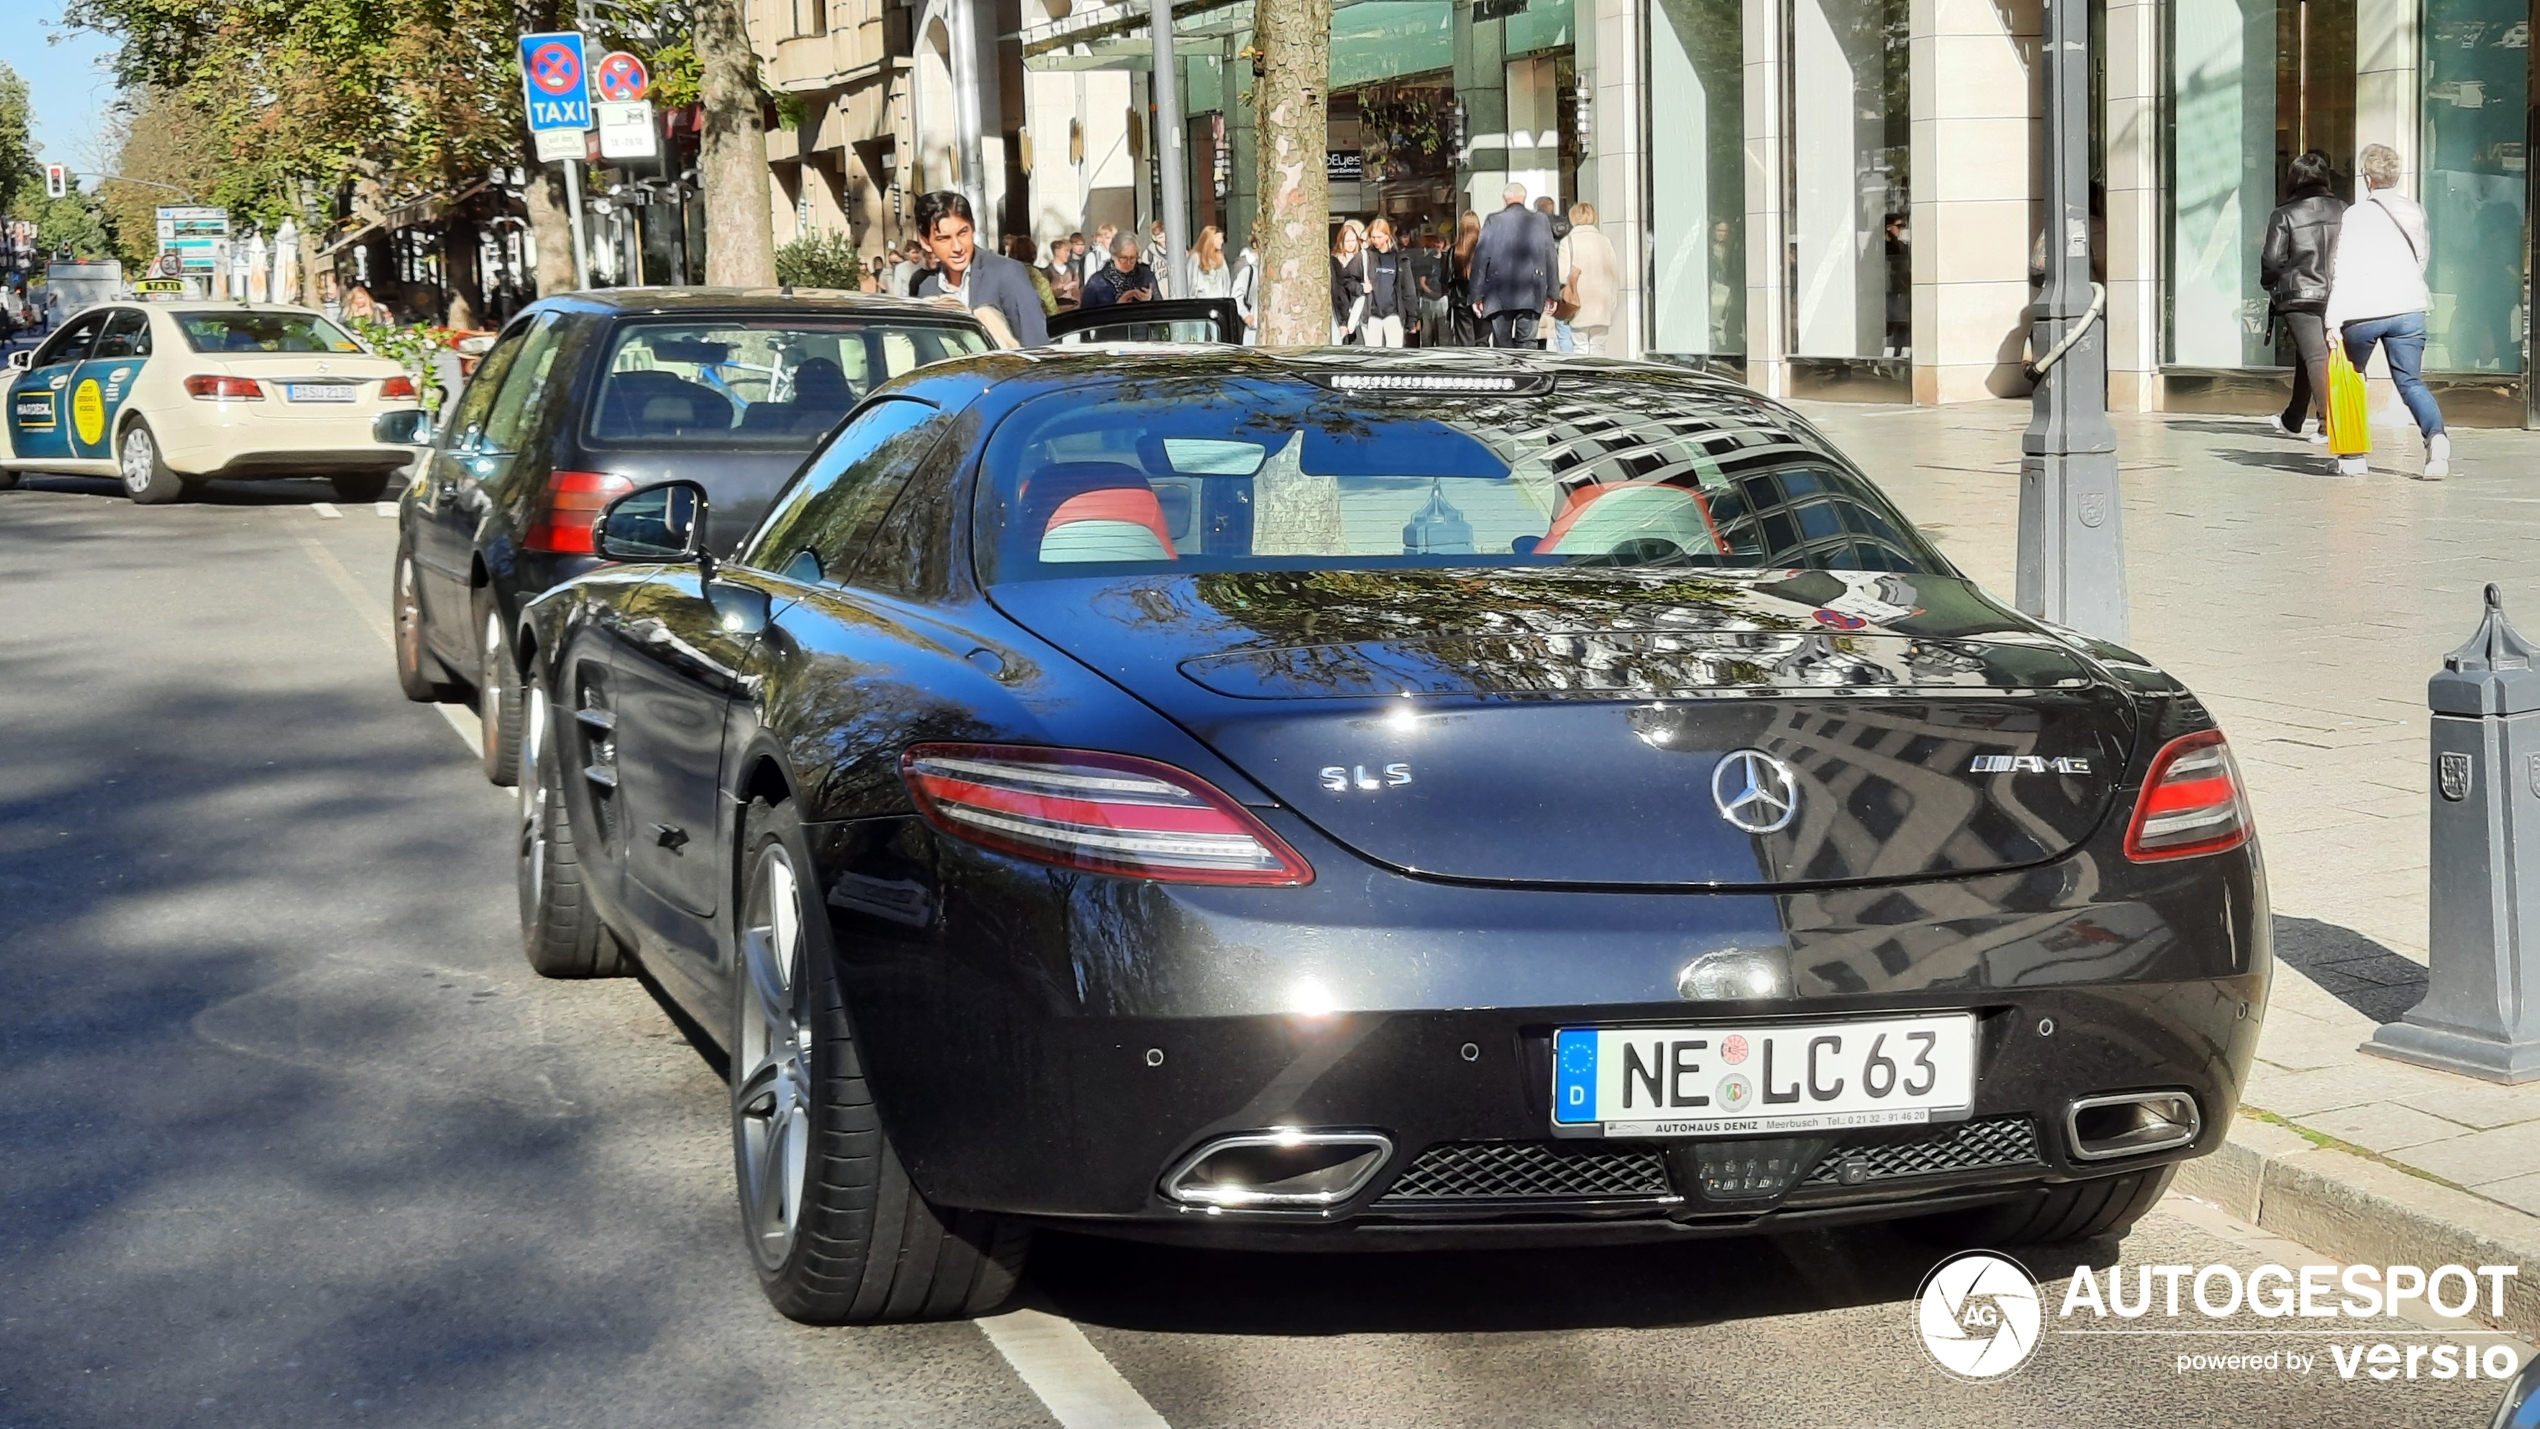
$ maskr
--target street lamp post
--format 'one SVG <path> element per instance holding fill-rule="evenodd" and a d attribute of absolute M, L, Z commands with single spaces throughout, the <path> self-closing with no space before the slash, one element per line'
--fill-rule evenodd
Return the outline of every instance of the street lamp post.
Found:
<path fill-rule="evenodd" d="M 2105 292 L 2092 281 L 2089 176 L 2089 101 L 2088 0 L 2045 0 L 2043 45 L 2047 205 L 2044 285 L 2032 334 L 2033 417 L 2023 436 L 2016 597 L 2020 610 L 2120 643 L 2129 632 L 2115 435 L 2106 417 Z"/>

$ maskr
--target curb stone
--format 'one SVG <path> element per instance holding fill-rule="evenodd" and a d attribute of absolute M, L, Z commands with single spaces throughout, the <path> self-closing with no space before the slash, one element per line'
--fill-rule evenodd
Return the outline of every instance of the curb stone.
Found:
<path fill-rule="evenodd" d="M 2234 1216 L 2348 1263 L 2418 1265 L 2517 1265 L 2521 1272 L 2505 1281 L 2504 1313 L 2492 1316 L 2485 1282 L 2481 1281 L 2478 1319 L 2529 1338 L 2540 1335 L 2540 1219 L 2337 1149 L 2318 1146 L 2285 1127 L 2236 1117 L 2227 1142 L 2210 1156 L 2183 1163 L 2172 1189 L 2216 1203 Z"/>

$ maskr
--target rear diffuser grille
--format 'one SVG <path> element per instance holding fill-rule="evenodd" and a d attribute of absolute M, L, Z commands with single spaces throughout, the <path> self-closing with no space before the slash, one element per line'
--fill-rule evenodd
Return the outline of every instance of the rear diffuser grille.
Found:
<path fill-rule="evenodd" d="M 1675 1195 L 1662 1154 L 1653 1149 L 1625 1150 L 1526 1142 L 1439 1143 L 1426 1149 L 1375 1204 L 1380 1206 L 1433 1205 L 1448 1203 L 1560 1200 L 1672 1199 Z"/>
<path fill-rule="evenodd" d="M 1577 1143 L 1454 1142 L 1427 1147 L 1375 1203 L 1379 1207 L 1546 1201 L 1671 1201 L 1678 1198 L 1662 1151 L 1654 1147 L 1619 1148 Z M 2023 1115 L 1953 1124 L 1905 1139 L 1841 1142 L 1826 1152 L 1800 1184 L 1804 1188 L 1869 1185 L 1929 1176 L 2042 1163 L 2033 1121 Z"/>
<path fill-rule="evenodd" d="M 1867 1141 L 1837 1145 L 1824 1156 L 1801 1184 L 1809 1187 L 1871 1184 L 1894 1180 L 2010 1166 L 2042 1164 L 2033 1122 L 2024 1115 L 1958 1123 L 1906 1140 Z"/>

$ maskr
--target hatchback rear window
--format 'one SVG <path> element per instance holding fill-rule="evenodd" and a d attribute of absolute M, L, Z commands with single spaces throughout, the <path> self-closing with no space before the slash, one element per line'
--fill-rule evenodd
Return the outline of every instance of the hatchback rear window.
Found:
<path fill-rule="evenodd" d="M 951 324 L 858 320 L 828 321 L 728 319 L 702 322 L 643 322 L 621 326 L 612 339 L 586 434 L 594 441 L 663 446 L 757 447 L 808 450 L 875 385 L 925 364 L 987 351 L 991 344 L 982 330 Z"/>
<path fill-rule="evenodd" d="M 982 578 L 992 584 L 1133 570 L 1289 570 L 1528 565 L 1693 567 L 1946 572 L 1949 568 L 1878 491 L 1811 433 L 1758 402 L 1669 383 L 1565 378 L 1557 392 L 1540 396 L 1355 398 L 1296 379 L 1145 382 L 1033 399 L 1001 422 L 983 462 L 974 532 Z"/>
<path fill-rule="evenodd" d="M 357 353 L 363 351 L 358 343 L 325 318 L 312 314 L 245 310 L 234 312 L 185 312 L 176 316 L 190 346 L 198 353 Z"/>

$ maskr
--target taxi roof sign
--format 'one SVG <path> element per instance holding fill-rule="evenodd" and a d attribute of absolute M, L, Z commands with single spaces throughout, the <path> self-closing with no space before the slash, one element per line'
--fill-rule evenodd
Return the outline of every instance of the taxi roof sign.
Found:
<path fill-rule="evenodd" d="M 133 284 L 133 291 L 138 295 L 146 296 L 159 295 L 184 295 L 188 290 L 189 285 L 183 279 L 167 278 L 140 280 Z"/>

